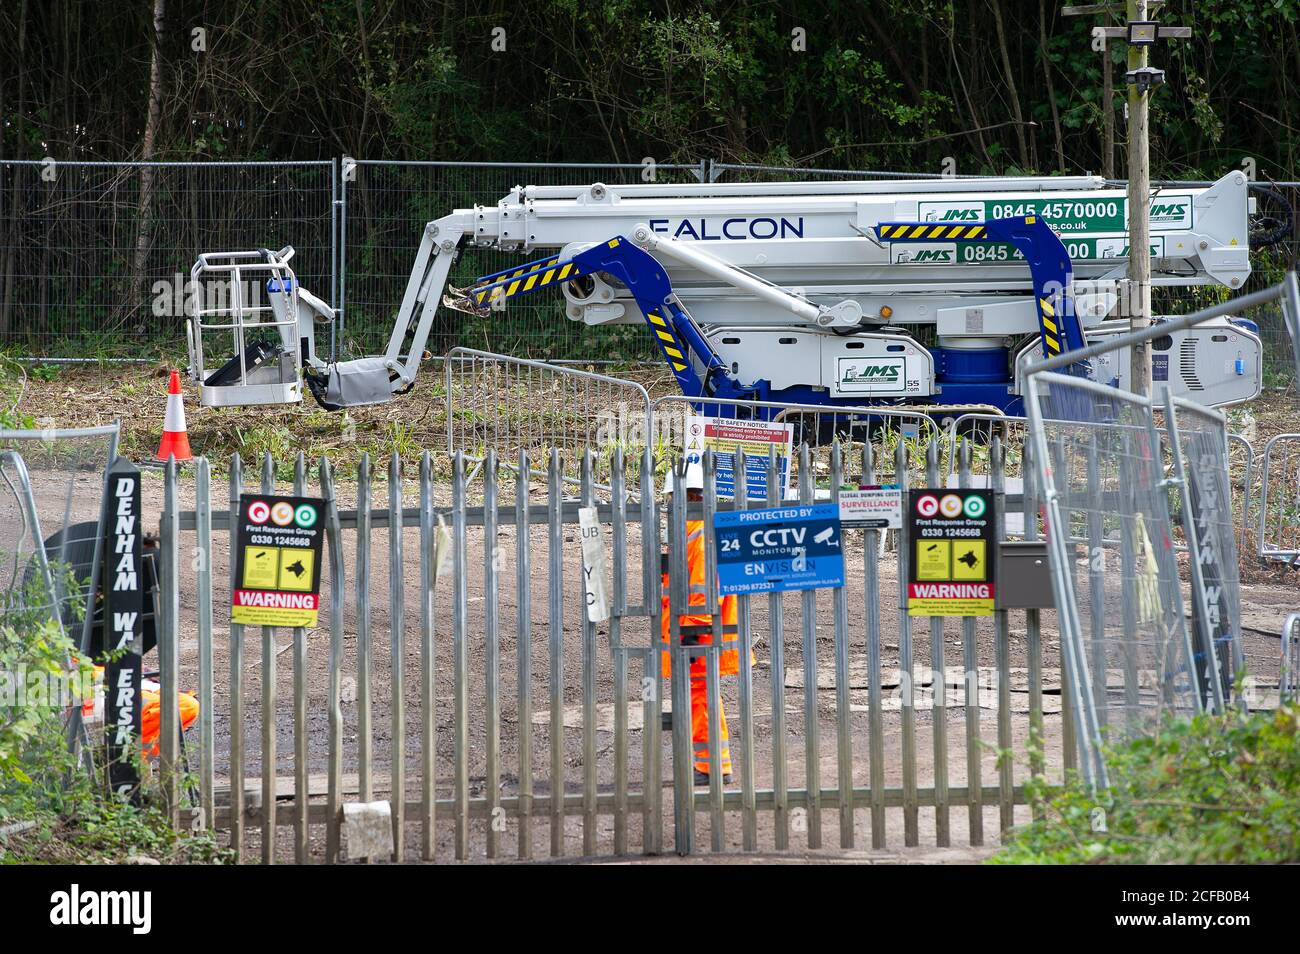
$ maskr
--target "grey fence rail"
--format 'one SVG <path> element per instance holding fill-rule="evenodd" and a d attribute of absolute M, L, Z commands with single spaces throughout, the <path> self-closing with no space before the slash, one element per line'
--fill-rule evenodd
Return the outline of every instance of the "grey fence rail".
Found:
<path fill-rule="evenodd" d="M 452 457 L 450 482 L 435 480 L 432 455 L 409 477 L 393 459 L 381 503 L 367 459 L 345 473 L 299 459 L 292 487 L 326 499 L 326 552 L 320 628 L 252 635 L 229 623 L 230 519 L 246 481 L 236 458 L 228 488 L 213 488 L 205 460 L 184 478 L 173 466 L 166 471 L 162 542 L 164 640 L 173 640 L 180 666 L 163 672 L 163 701 L 197 683 L 203 712 L 197 741 L 199 792 L 191 805 L 180 790 L 180 745 L 164 740 L 161 775 L 178 824 L 196 818 L 226 831 L 240 857 L 336 860 L 351 856 L 341 806 L 386 799 L 394 820 L 390 856 L 402 860 L 820 848 L 825 834 L 841 847 L 969 843 L 976 846 L 1030 817 L 1024 785 L 1033 772 L 1058 781 L 1077 765 L 1075 735 L 1053 640 L 1036 610 L 1000 611 L 990 619 L 961 621 L 954 646 L 950 621 L 905 614 L 906 548 L 883 556 L 877 529 L 845 532 L 846 587 L 739 598 L 740 650 L 758 658 L 737 677 L 719 678 L 716 655 L 706 658 L 710 693 L 729 712 L 737 782 L 694 790 L 688 722 L 674 718 L 672 734 L 659 731 L 663 711 L 686 712 L 686 658 L 711 649 L 683 642 L 674 624 L 667 647 L 661 641 L 660 539 L 667 538 L 669 567 L 679 564 L 687 520 L 703 520 L 706 553 L 713 552 L 711 514 L 733 505 L 714 496 L 711 454 L 703 504 L 676 499 L 667 511 L 656 503 L 652 463 L 642 460 L 638 488 L 623 481 L 628 462 L 616 448 L 607 494 L 594 486 L 594 452 L 582 452 L 577 493 L 566 492 L 561 454 L 521 455 L 507 472 L 490 448 L 474 485 L 463 453 Z M 880 460 L 868 442 L 848 461 L 832 446 L 827 477 L 834 496 L 848 473 L 921 486 L 940 479 L 938 449 L 916 470 L 904 448 Z M 586 610 L 578 527 L 582 507 L 593 507 L 607 561 L 608 621 L 593 622 Z M 686 588 L 679 569 L 669 573 L 669 619 L 683 612 Z M 1034 500 L 997 494 L 997 511 L 1036 507 Z M 279 490 L 269 459 L 251 485 Z M 660 678 L 662 650 L 674 653 L 673 679 Z M 779 503 L 777 469 L 768 465 L 770 503 Z M 710 719 L 710 754 L 716 756 L 721 719 Z M 799 482 L 799 501 L 814 500 L 814 480 Z M 800 473 L 814 473 L 805 447 Z"/>

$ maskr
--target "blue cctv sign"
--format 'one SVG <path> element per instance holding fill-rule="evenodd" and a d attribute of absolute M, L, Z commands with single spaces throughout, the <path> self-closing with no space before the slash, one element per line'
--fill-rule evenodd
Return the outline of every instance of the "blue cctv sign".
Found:
<path fill-rule="evenodd" d="M 764 509 L 720 512 L 714 518 L 716 554 L 721 595 L 744 594 L 835 587 L 844 585 L 844 564 L 841 549 L 839 505 L 829 503 Z"/>

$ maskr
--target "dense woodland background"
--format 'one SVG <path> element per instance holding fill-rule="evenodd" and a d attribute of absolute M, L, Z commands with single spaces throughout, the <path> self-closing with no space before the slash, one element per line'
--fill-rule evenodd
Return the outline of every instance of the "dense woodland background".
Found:
<path fill-rule="evenodd" d="M 936 172 L 950 155 L 961 172 L 1088 171 L 1124 176 L 1123 45 L 1095 53 L 1089 33 L 1105 16 L 1065 17 L 1049 0 L 734 0 L 690 3 L 643 0 L 228 0 L 5 0 L 0 11 L 0 157 L 75 159 L 319 159 L 343 154 L 367 158 L 541 161 L 722 160 Z M 1211 176 L 1254 156 L 1260 178 L 1293 179 L 1300 73 L 1299 0 L 1178 0 L 1165 6 L 1160 19 L 1194 27 L 1194 39 L 1168 42 L 1154 57 L 1171 81 L 1154 97 L 1153 158 L 1157 177 Z M 1109 112 L 1103 103 L 1103 71 L 1110 69 L 1116 93 Z M 1114 148 L 1105 149 L 1108 112 L 1114 116 Z M 804 51 L 793 50 L 795 28 L 806 30 Z M 493 50 L 494 29 L 504 29 L 505 51 Z"/>
<path fill-rule="evenodd" d="M 456 207 L 494 200 L 516 184 L 637 180 L 646 157 L 656 161 L 660 177 L 691 178 L 663 164 L 713 162 L 936 174 L 1094 173 L 1125 178 L 1125 44 L 1098 51 L 1091 30 L 1118 16 L 1063 16 L 1060 0 L 677 0 L 255 0 L 0 0 L 0 161 L 0 232 L 0 344 L 50 355 L 100 353 L 183 342 L 179 315 L 158 321 L 153 283 L 186 273 L 199 252 L 294 244 L 298 277 L 340 309 L 332 348 L 362 354 L 385 345 L 423 223 Z M 1254 287 L 1274 281 L 1300 257 L 1300 189 L 1264 190 L 1263 182 L 1294 180 L 1300 82 L 1299 0 L 1176 0 L 1158 13 L 1163 22 L 1193 27 L 1193 39 L 1165 42 L 1152 57 L 1170 81 L 1152 96 L 1153 178 L 1209 180 L 1247 163 L 1261 183 L 1253 236 Z M 565 321 L 559 303 L 538 298 L 513 309 L 509 323 L 441 314 L 431 346 L 437 353 L 458 344 L 541 357 L 639 357 L 649 347 L 637 328 L 591 328 Z M 84 166 L 76 160 L 274 160 L 294 166 Z M 1157 308 L 1177 314 L 1228 292 L 1210 285 L 1158 296 Z M 452 278 L 459 283 L 512 264 L 501 253 L 466 252 Z M 631 163 L 631 168 L 474 167 L 472 163 Z M 1280 315 L 1263 320 L 1271 353 L 1284 357 Z M 373 161 L 340 176 L 339 156 Z M 443 160 L 456 166 L 401 166 L 401 160 Z M 728 180 L 765 173 L 732 168 Z"/>

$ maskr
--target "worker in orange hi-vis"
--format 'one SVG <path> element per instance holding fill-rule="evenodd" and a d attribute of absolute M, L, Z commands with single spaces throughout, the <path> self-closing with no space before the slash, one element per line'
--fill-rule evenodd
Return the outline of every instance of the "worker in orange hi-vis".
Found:
<path fill-rule="evenodd" d="M 161 688 L 156 680 L 144 678 L 141 687 L 141 730 L 142 756 L 146 758 L 156 757 L 160 754 Z M 88 718 L 93 716 L 102 719 L 104 715 L 104 666 L 93 666 L 94 674 L 94 693 L 82 703 L 83 716 Z M 199 704 L 193 693 L 177 692 L 181 731 L 188 730 L 199 715 Z"/>
<path fill-rule="evenodd" d="M 716 579 L 706 580 L 706 557 L 704 545 L 704 525 L 702 520 L 688 520 L 686 526 L 686 563 L 688 574 L 688 607 L 694 611 L 678 615 L 682 645 L 707 645 L 712 643 L 713 617 L 706 611 L 708 587 L 718 585 Z M 690 694 L 694 773 L 694 784 L 698 787 L 708 785 L 710 768 L 709 735 L 709 700 L 707 688 L 707 663 L 705 655 L 696 655 L 690 664 Z M 722 643 L 732 645 L 719 654 L 719 676 L 737 675 L 739 671 L 737 604 L 735 595 L 724 595 L 719 602 L 722 621 Z M 699 463 L 690 463 L 682 480 L 688 501 L 703 501 L 703 469 Z M 725 782 L 732 782 L 732 766 L 727 723 L 721 705 L 718 714 L 721 765 Z M 661 640 L 667 645 L 670 641 L 671 623 L 668 568 L 665 560 L 662 578 Z M 661 664 L 662 677 L 669 678 L 671 674 L 671 653 L 664 649 Z M 667 499 L 671 499 L 674 478 L 671 470 L 665 481 L 664 492 Z M 666 720 L 664 728 L 670 727 L 670 721 Z"/>

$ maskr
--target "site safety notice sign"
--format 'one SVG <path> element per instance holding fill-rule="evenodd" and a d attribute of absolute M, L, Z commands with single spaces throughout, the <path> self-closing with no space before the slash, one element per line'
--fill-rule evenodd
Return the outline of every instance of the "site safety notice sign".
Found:
<path fill-rule="evenodd" d="M 318 620 L 324 501 L 316 498 L 247 494 L 241 496 L 238 513 L 237 562 L 231 621 L 239 624 L 291 627 L 314 627 Z"/>
<path fill-rule="evenodd" d="M 714 514 L 715 545 L 721 594 L 742 594 L 843 586 L 844 577 L 839 510 L 837 504 L 816 504 L 754 510 L 726 511 Z"/>
<path fill-rule="evenodd" d="M 920 489 L 910 491 L 908 502 L 908 615 L 913 616 L 990 616 L 994 613 L 996 540 L 994 533 L 993 494 L 987 490 L 959 489 Z"/>
<path fill-rule="evenodd" d="M 684 449 L 688 462 L 702 462 L 705 450 L 713 450 L 715 457 L 717 495 L 721 498 L 734 498 L 736 485 L 735 468 L 735 453 L 738 448 L 746 454 L 745 488 L 748 500 L 767 501 L 767 475 L 769 449 L 775 449 L 778 472 L 778 492 L 780 499 L 784 499 L 789 489 L 791 456 L 793 437 L 793 424 L 692 415 L 687 417 Z"/>

